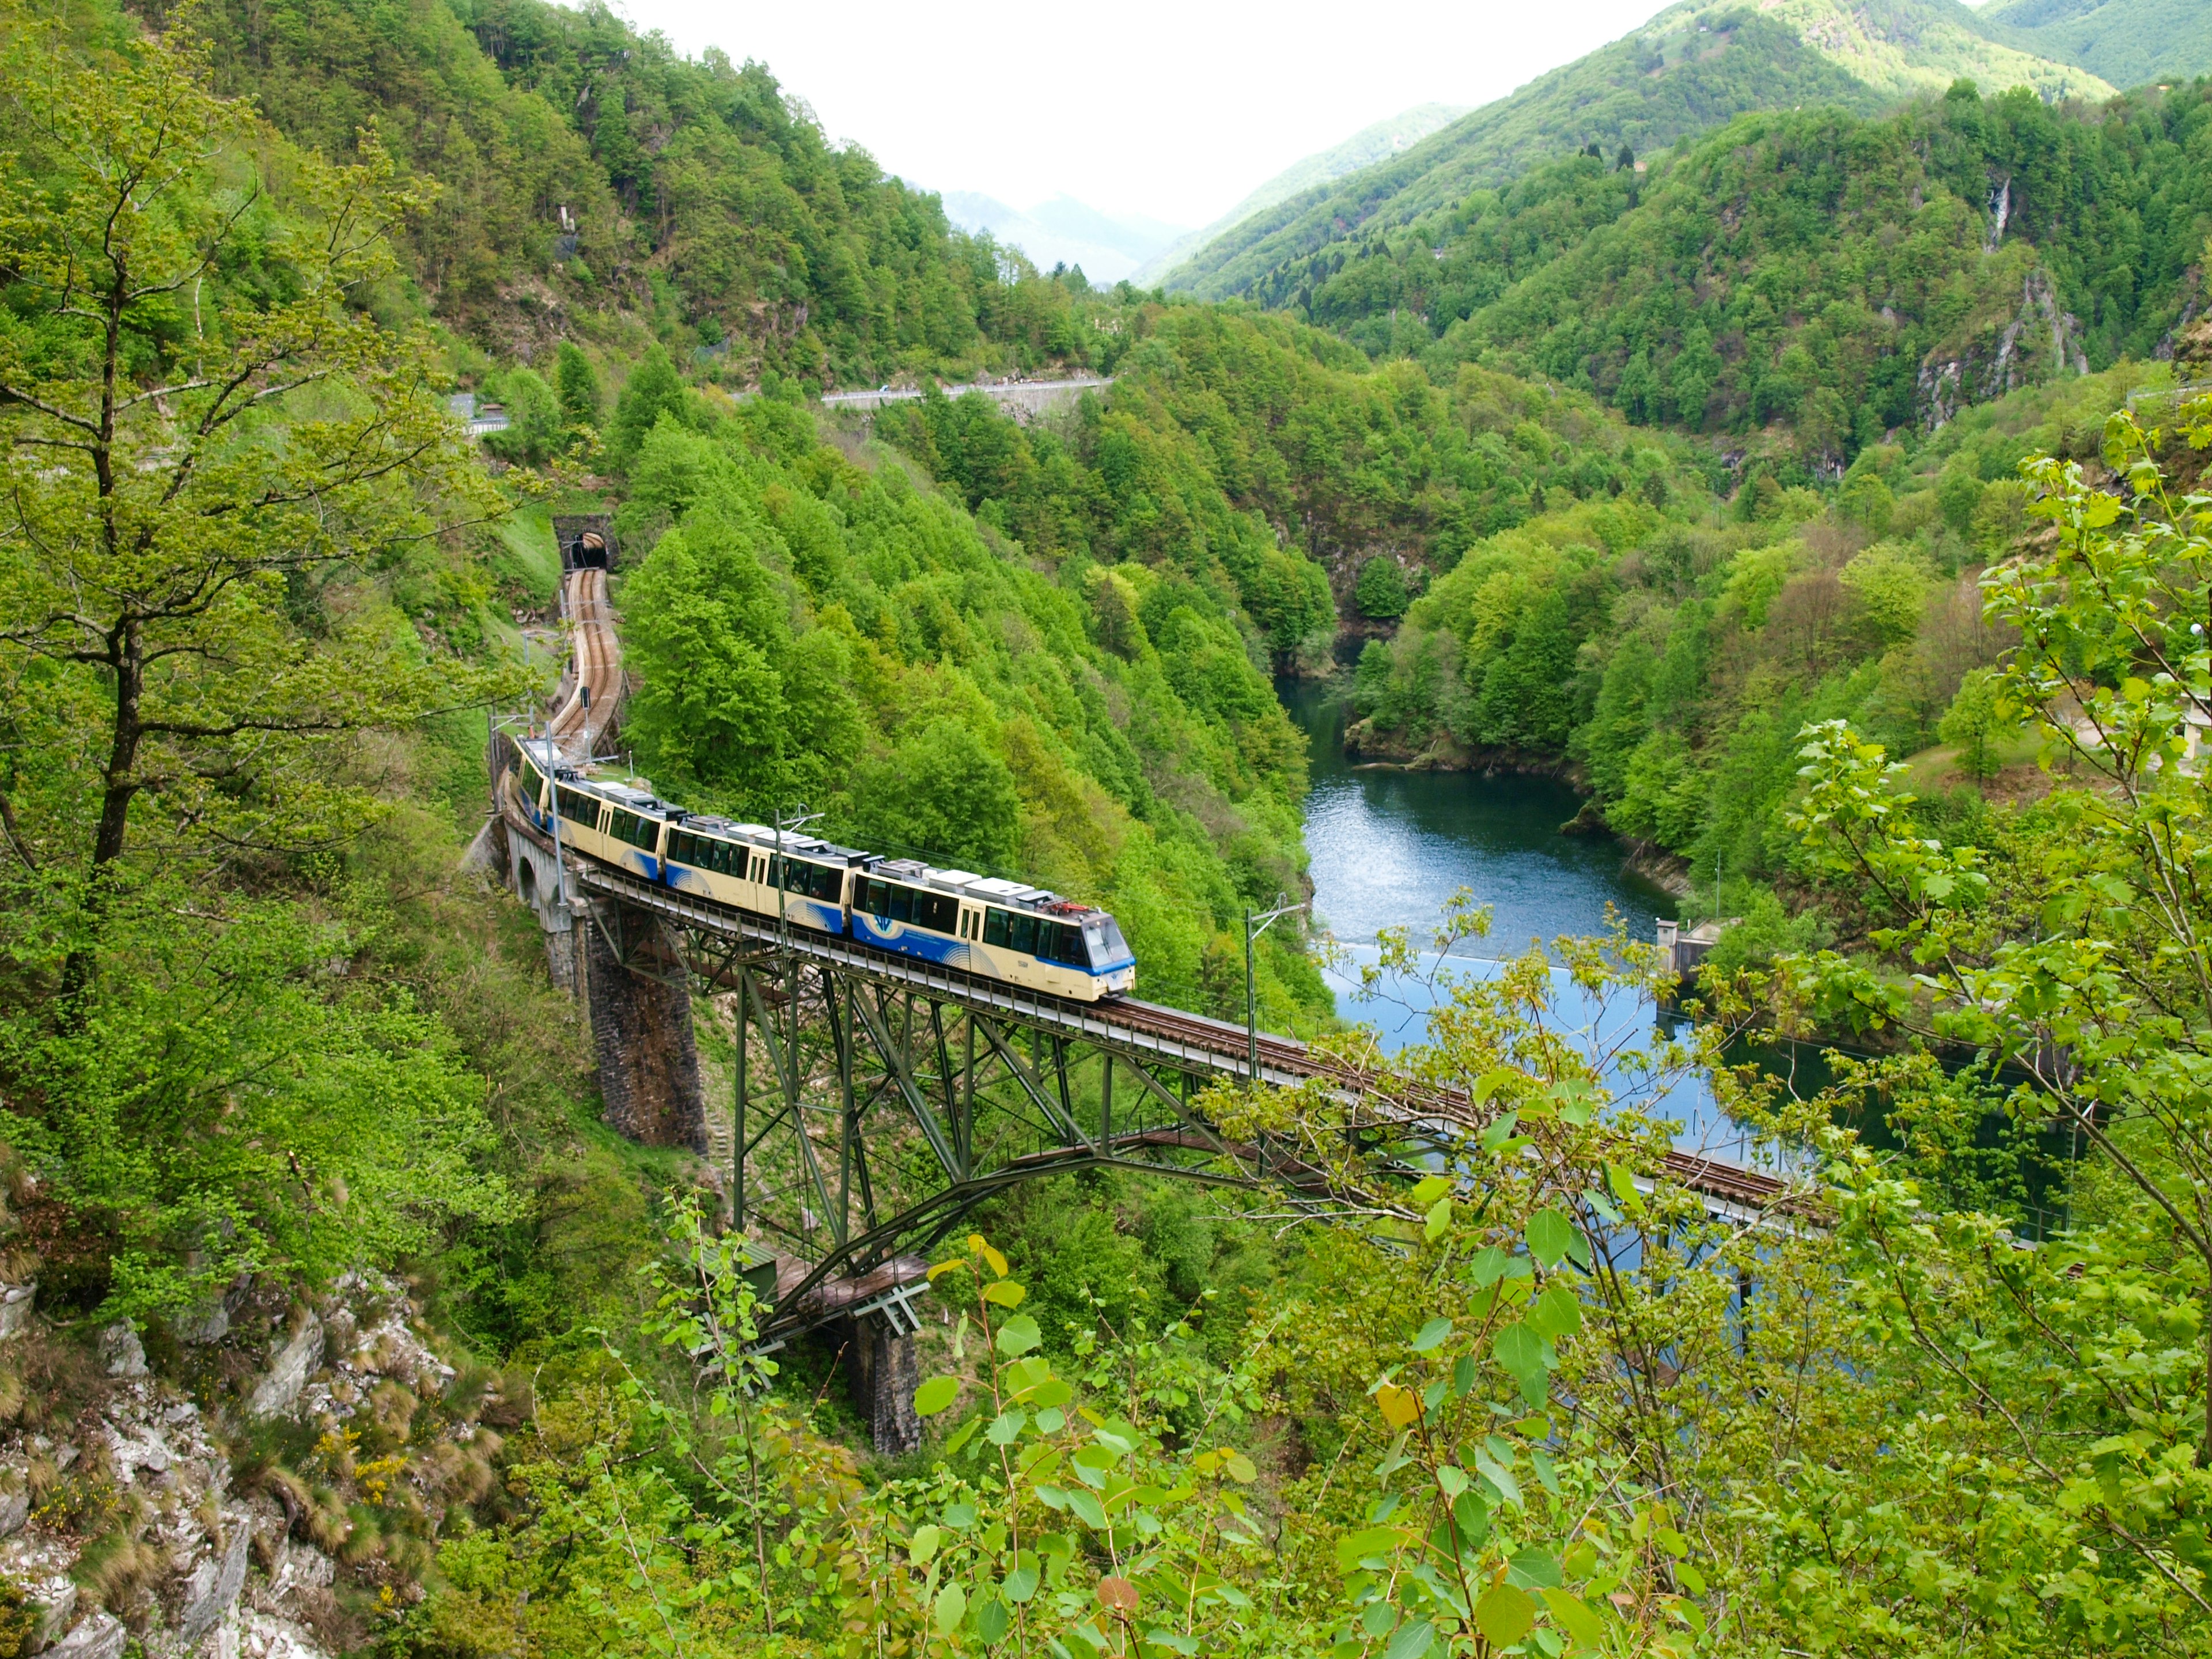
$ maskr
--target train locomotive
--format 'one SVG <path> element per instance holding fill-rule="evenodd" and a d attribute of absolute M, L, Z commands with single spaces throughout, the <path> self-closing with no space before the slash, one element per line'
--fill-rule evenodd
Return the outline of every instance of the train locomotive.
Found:
<path fill-rule="evenodd" d="M 545 833 L 582 856 L 661 886 L 768 919 L 783 916 L 791 926 L 1086 1003 L 1127 994 L 1133 986 L 1136 962 L 1111 915 L 1024 884 L 839 846 L 820 839 L 686 811 L 639 787 L 562 763 L 550 739 L 522 739 L 504 782 L 518 808 Z"/>

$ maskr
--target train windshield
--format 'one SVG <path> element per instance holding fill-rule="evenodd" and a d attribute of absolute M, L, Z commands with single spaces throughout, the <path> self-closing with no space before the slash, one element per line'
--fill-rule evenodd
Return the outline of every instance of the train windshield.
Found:
<path fill-rule="evenodd" d="M 1131 953 L 1113 917 L 1102 915 L 1086 918 L 1083 925 L 1083 936 L 1088 949 L 1091 969 L 1100 971 L 1124 963 L 1131 958 Z"/>

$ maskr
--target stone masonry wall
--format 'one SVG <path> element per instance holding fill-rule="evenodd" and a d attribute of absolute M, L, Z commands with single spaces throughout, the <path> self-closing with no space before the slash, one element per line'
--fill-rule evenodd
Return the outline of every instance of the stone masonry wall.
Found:
<path fill-rule="evenodd" d="M 702 1094 L 691 1023 L 690 998 L 680 963 L 649 912 L 623 910 L 610 900 L 592 901 L 605 908 L 604 917 L 581 921 L 572 937 L 581 944 L 605 1120 L 622 1134 L 646 1145 L 684 1147 L 703 1155 L 708 1151 Z M 611 928 L 633 946 L 643 973 L 624 966 L 607 935 Z"/>

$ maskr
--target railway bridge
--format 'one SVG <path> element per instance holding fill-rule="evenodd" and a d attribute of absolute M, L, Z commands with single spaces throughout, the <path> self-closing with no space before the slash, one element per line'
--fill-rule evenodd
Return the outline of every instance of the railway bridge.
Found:
<path fill-rule="evenodd" d="M 504 781 L 515 736 L 552 735 L 580 762 L 610 728 L 622 681 L 602 568 L 569 574 L 574 661 L 550 718 L 495 722 L 490 747 L 497 860 L 514 891 L 538 910 L 557 977 L 588 1006 L 607 1120 L 633 1139 L 687 1147 L 710 1158 L 767 1306 L 760 1336 L 771 1346 L 825 1326 L 839 1341 L 879 1448 L 918 1445 L 913 1345 L 928 1253 L 980 1203 L 1012 1186 L 1052 1173 L 1115 1168 L 1267 1191 L 1288 1209 L 1326 1219 L 1347 1206 L 1327 1172 L 1277 1146 L 1226 1135 L 1198 1104 L 1206 1086 L 1222 1080 L 1323 1088 L 1340 1105 L 1346 1137 L 1367 1146 L 1407 1147 L 1485 1117 L 1468 1095 L 1359 1066 L 1287 1037 L 1261 1035 L 1255 1071 L 1245 1028 L 1133 1000 L 1081 1004 L 737 910 L 568 854 L 512 798 Z M 1721 1214 L 1753 1221 L 1784 1195 L 1773 1176 L 1680 1152 L 1667 1173 Z M 702 1078 L 717 1072 L 713 1107 Z"/>

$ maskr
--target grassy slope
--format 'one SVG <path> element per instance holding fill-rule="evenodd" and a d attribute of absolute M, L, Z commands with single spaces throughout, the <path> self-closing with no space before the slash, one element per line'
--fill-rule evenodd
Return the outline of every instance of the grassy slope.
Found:
<path fill-rule="evenodd" d="M 1971 15 L 1950 0 L 1875 0 L 1848 9 L 1838 0 L 1782 0 L 1771 13 L 1688 0 L 1631 34 L 1474 112 L 1394 160 L 1289 200 L 1233 228 L 1170 276 L 1170 285 L 1210 298 L 1248 292 L 1273 269 L 1333 242 L 1376 228 L 1400 225 L 1483 187 L 1504 185 L 1544 155 L 1596 142 L 1610 155 L 1622 143 L 1646 150 L 1714 126 L 1741 112 L 1828 102 L 1869 112 L 1913 90 L 1938 90 L 1964 75 L 1988 88 L 2028 83 L 2047 94 L 2099 95 L 2111 89 L 2094 77 L 2015 52 L 1975 33 Z"/>

